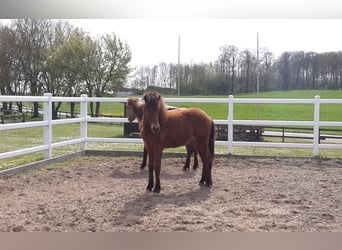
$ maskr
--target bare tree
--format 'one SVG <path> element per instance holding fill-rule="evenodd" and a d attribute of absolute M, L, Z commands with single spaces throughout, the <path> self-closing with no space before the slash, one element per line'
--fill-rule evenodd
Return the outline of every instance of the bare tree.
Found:
<path fill-rule="evenodd" d="M 260 61 L 261 65 L 260 70 L 261 68 L 260 76 L 261 80 L 260 85 L 260 89 L 264 91 L 273 89 L 275 87 L 274 84 L 275 80 L 273 66 L 275 61 L 274 58 L 274 54 L 267 48 L 264 47 L 260 49 L 261 54 L 260 58 L 262 59 Z"/>
<path fill-rule="evenodd" d="M 46 35 L 48 34 L 51 27 L 51 20 L 20 19 L 16 19 L 13 24 L 13 28 L 15 29 L 17 35 L 18 55 L 18 60 L 23 76 L 23 81 L 29 84 L 30 92 L 31 95 L 39 95 L 41 92 L 41 87 L 39 83 L 40 75 L 42 71 L 42 66 L 46 59 L 46 52 L 48 44 Z M 38 104 L 39 103 L 35 102 L 33 116 L 35 117 L 39 116 L 38 109 Z"/>
<path fill-rule="evenodd" d="M 12 70 L 15 68 L 16 59 L 15 55 L 16 51 L 15 33 L 9 27 L 0 27 L 0 58 L 3 60 L 0 60 L 0 94 L 4 95 L 13 94 L 13 90 L 12 87 L 16 80 Z"/>
<path fill-rule="evenodd" d="M 0 62 L 0 93 L 10 95 L 26 95 L 29 89 L 29 83 L 25 77 L 20 60 L 21 52 L 18 42 L 18 36 L 16 32 L 13 28 L 7 27 L 3 27 L 0 31 L 0 52 L 2 60 Z M 19 112 L 22 112 L 22 102 L 16 102 Z M 3 105 L 5 109 L 11 109 L 11 103 L 9 103 L 9 107 L 7 107 L 7 103 L 4 103 Z"/>
<path fill-rule="evenodd" d="M 217 61 L 216 62 L 217 65 L 219 65 L 220 72 L 224 75 L 227 81 L 228 87 L 228 93 L 234 93 L 235 79 L 236 77 L 237 65 L 239 50 L 236 46 L 232 45 L 225 45 L 220 47 L 220 53 Z"/>
<path fill-rule="evenodd" d="M 251 92 L 252 90 L 252 73 L 254 72 L 253 67 L 253 57 L 252 52 L 250 49 L 246 49 L 242 51 L 241 56 L 241 62 L 243 70 L 243 72 L 242 76 L 245 82 L 245 85 L 244 92 Z"/>
<path fill-rule="evenodd" d="M 133 82 L 135 88 L 142 90 L 145 90 L 150 84 L 154 82 L 149 79 L 153 77 L 153 70 L 155 67 L 152 68 L 152 71 L 149 66 L 141 66 L 136 70 L 135 74 L 135 78 Z"/>
<path fill-rule="evenodd" d="M 312 88 L 312 89 L 316 88 L 316 86 L 318 75 L 318 55 L 316 52 L 312 52 L 306 52 L 305 57 L 306 58 L 307 70 L 306 77 L 308 80 L 307 85 L 306 83 L 307 88 Z"/>
<path fill-rule="evenodd" d="M 290 56 L 291 56 L 290 52 L 285 52 L 280 56 L 279 63 L 279 72 L 281 76 L 281 86 L 282 90 L 288 90 L 290 86 Z"/>

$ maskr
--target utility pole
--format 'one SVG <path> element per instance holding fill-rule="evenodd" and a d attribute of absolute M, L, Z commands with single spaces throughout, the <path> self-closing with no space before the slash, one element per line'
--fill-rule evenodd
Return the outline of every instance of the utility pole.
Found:
<path fill-rule="evenodd" d="M 257 97 L 259 97 L 259 32 L 257 32 Z M 256 106 L 256 119 L 259 119 L 259 108 L 257 103 Z"/>
<path fill-rule="evenodd" d="M 257 95 L 259 95 L 259 34 L 257 31 Z"/>
<path fill-rule="evenodd" d="M 178 87 L 177 85 L 178 96 L 180 96 L 180 37 L 179 35 L 178 42 L 178 65 L 177 72 L 178 70 L 177 75 L 177 79 Z"/>

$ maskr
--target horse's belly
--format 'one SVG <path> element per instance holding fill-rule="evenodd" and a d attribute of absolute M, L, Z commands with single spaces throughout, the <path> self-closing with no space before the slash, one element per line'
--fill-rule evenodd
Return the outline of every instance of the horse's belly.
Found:
<path fill-rule="evenodd" d="M 168 141 L 164 143 L 163 148 L 174 148 L 187 145 L 189 143 L 185 141 L 181 143 L 179 142 Z"/>
<path fill-rule="evenodd" d="M 177 135 L 171 135 L 167 136 L 162 139 L 162 144 L 164 148 L 173 148 L 183 146 L 189 144 L 190 140 L 191 142 L 191 137 L 186 136 L 181 134 Z"/>

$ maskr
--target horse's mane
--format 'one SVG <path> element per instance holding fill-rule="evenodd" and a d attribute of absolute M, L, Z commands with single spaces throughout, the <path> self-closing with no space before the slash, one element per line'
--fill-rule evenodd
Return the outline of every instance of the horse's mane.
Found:
<path fill-rule="evenodd" d="M 167 107 L 161 96 L 158 92 L 154 91 L 149 91 L 144 94 L 143 99 L 145 101 L 145 105 L 147 102 L 150 108 L 158 108 L 158 103 L 160 106 L 159 119 L 159 123 L 162 124 L 167 120 Z"/>
<path fill-rule="evenodd" d="M 137 98 L 132 97 L 127 99 L 127 105 L 133 107 L 133 110 L 135 114 L 138 121 L 141 121 L 143 116 L 143 110 L 144 104 L 141 100 Z"/>

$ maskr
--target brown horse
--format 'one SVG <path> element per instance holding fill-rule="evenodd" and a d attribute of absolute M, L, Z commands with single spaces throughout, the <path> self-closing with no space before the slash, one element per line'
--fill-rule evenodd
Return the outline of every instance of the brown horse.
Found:
<path fill-rule="evenodd" d="M 203 111 L 197 108 L 179 109 L 168 112 L 165 104 L 160 94 L 154 91 L 145 92 L 143 99 L 145 102 L 143 111 L 142 128 L 141 132 L 149 157 L 149 179 L 147 187 L 147 191 L 152 191 L 159 193 L 161 188 L 160 185 L 160 175 L 162 151 L 166 148 L 177 147 L 192 144 L 200 156 L 203 163 L 202 176 L 199 184 L 211 187 L 212 183 L 211 171 L 214 157 L 214 137 L 215 133 L 213 120 Z M 154 173 L 156 181 L 154 186 Z"/>
<path fill-rule="evenodd" d="M 136 118 L 138 120 L 139 126 L 139 130 L 141 131 L 142 130 L 142 126 L 143 110 L 144 102 L 143 102 L 137 98 L 132 97 L 127 99 L 126 106 L 128 110 L 128 118 L 129 122 L 133 122 Z M 183 171 L 188 170 L 190 165 L 191 156 L 194 152 L 194 160 L 193 169 L 197 169 L 198 165 L 198 160 L 197 153 L 192 145 L 186 145 L 187 154 L 186 159 L 185 165 L 183 167 Z M 145 168 L 147 160 L 147 153 L 146 148 L 144 145 L 143 156 L 143 160 L 141 165 L 140 168 L 143 169 Z"/>

